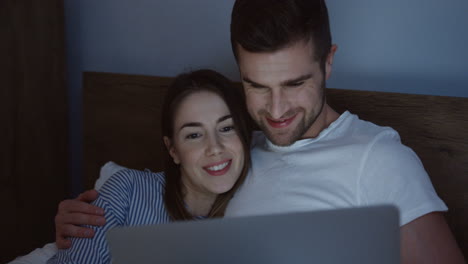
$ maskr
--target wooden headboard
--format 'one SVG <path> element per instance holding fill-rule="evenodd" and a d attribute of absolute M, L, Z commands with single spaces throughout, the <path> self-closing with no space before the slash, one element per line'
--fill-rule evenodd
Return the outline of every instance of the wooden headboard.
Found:
<path fill-rule="evenodd" d="M 410 147 L 418 154 L 431 178 L 437 192 L 449 207 L 449 211 L 445 216 L 464 254 L 468 257 L 468 98 L 418 95 L 333 89 L 327 89 L 327 97 L 330 105 L 339 112 L 348 110 L 364 119 L 383 126 L 391 126 L 400 133 L 403 143 Z M 159 119 L 163 97 L 173 78 L 89 72 L 85 72 L 83 80 L 84 88 L 84 181 L 86 188 L 91 188 L 98 176 L 100 167 L 106 162 L 111 160 L 128 167 L 140 169 L 148 168 L 159 172 L 162 168 L 161 154 L 164 150 L 159 129 Z"/>

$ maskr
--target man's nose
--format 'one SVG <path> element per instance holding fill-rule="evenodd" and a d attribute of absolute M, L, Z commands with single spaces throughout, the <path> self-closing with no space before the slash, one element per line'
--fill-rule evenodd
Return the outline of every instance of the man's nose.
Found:
<path fill-rule="evenodd" d="M 288 109 L 287 99 L 282 89 L 273 89 L 270 96 L 270 102 L 269 113 L 272 119 L 280 119 L 283 115 Z"/>

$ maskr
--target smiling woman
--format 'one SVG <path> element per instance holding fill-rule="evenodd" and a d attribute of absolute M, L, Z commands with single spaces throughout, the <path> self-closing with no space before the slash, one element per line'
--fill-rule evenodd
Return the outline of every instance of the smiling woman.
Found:
<path fill-rule="evenodd" d="M 213 92 L 201 91 L 189 95 L 180 105 L 175 118 L 173 135 L 172 140 L 164 136 L 164 141 L 175 163 L 180 164 L 181 182 L 185 189 L 185 202 L 193 215 L 208 215 L 218 194 L 228 192 L 235 183 L 244 164 L 244 158 L 241 140 L 236 134 L 233 121 L 229 110 L 223 99 Z"/>
<path fill-rule="evenodd" d="M 239 89 L 235 87 L 223 76 L 211 71 L 203 70 L 189 76 L 180 76 L 169 89 L 163 106 L 162 123 L 164 142 L 169 151 L 170 157 L 166 155 L 165 165 L 166 181 L 165 203 L 168 211 L 174 219 L 181 220 L 192 219 L 194 211 L 198 209 L 204 214 L 214 217 L 223 216 L 225 207 L 245 175 L 250 157 L 249 149 L 250 133 L 247 127 L 244 101 Z M 242 170 L 242 179 L 236 183 L 237 175 Z M 206 204 L 196 208 L 189 205 Z M 193 211 L 188 212 L 186 204 Z M 216 193 L 216 200 L 212 197 Z"/>
<path fill-rule="evenodd" d="M 223 76 L 211 70 L 200 70 L 191 73 L 179 75 L 169 88 L 163 106 L 161 124 L 163 139 L 167 149 L 165 153 L 165 171 L 158 173 L 125 169 L 114 174 L 101 188 L 99 197 L 93 204 L 105 209 L 106 224 L 94 228 L 94 238 L 72 238 L 73 248 L 59 251 L 48 263 L 109 263 L 111 259 L 105 236 L 109 229 L 119 226 L 129 226 L 157 224 L 178 220 L 200 219 L 223 216 L 227 204 L 238 187 L 243 181 L 247 173 L 250 162 L 249 148 L 250 144 L 250 132 L 244 118 L 246 113 L 243 98 L 239 89 L 233 86 L 230 81 Z"/>

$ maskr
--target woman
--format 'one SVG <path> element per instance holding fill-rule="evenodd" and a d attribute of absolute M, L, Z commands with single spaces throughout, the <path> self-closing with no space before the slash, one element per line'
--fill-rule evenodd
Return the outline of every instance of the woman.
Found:
<path fill-rule="evenodd" d="M 73 246 L 68 250 L 59 251 L 48 263 L 110 263 L 110 257 L 105 237 L 107 230 L 116 226 L 127 226 L 156 224 L 179 220 L 201 219 L 212 217 L 222 217 L 227 203 L 246 176 L 250 162 L 249 144 L 250 134 L 247 123 L 244 121 L 245 113 L 244 101 L 240 92 L 234 88 L 228 79 L 211 70 L 201 70 L 186 74 L 178 75 L 169 89 L 163 106 L 162 123 L 163 141 L 168 151 L 165 162 L 165 172 L 153 173 L 149 171 L 123 170 L 116 173 L 105 183 L 95 204 L 105 209 L 106 225 L 94 229 L 95 235 L 93 239 L 73 238 Z"/>

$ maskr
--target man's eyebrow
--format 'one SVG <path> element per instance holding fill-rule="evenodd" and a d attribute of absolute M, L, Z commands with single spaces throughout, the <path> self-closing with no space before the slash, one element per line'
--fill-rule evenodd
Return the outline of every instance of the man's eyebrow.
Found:
<path fill-rule="evenodd" d="M 189 123 L 184 123 L 179 129 L 179 131 L 185 128 L 190 127 L 202 127 L 203 125 L 202 123 L 198 122 L 187 122 Z M 230 114 L 223 116 L 218 119 L 217 122 L 218 123 L 220 123 L 228 119 L 232 118 L 232 115 Z"/>
<path fill-rule="evenodd" d="M 258 87 L 266 87 L 266 86 L 255 82 L 251 80 L 247 77 L 243 77 L 242 80 L 247 83 L 253 86 Z"/>
<path fill-rule="evenodd" d="M 304 81 L 311 78 L 314 75 L 311 73 L 307 74 L 305 74 L 295 78 L 281 82 L 281 86 L 290 86 L 296 83 Z"/>
<path fill-rule="evenodd" d="M 308 73 L 292 79 L 286 80 L 281 82 L 281 86 L 290 86 L 296 83 L 304 81 L 308 79 L 312 78 L 313 74 L 312 73 Z M 268 86 L 258 83 L 257 83 L 251 80 L 247 77 L 242 77 L 243 81 L 257 87 L 266 87 Z"/>

